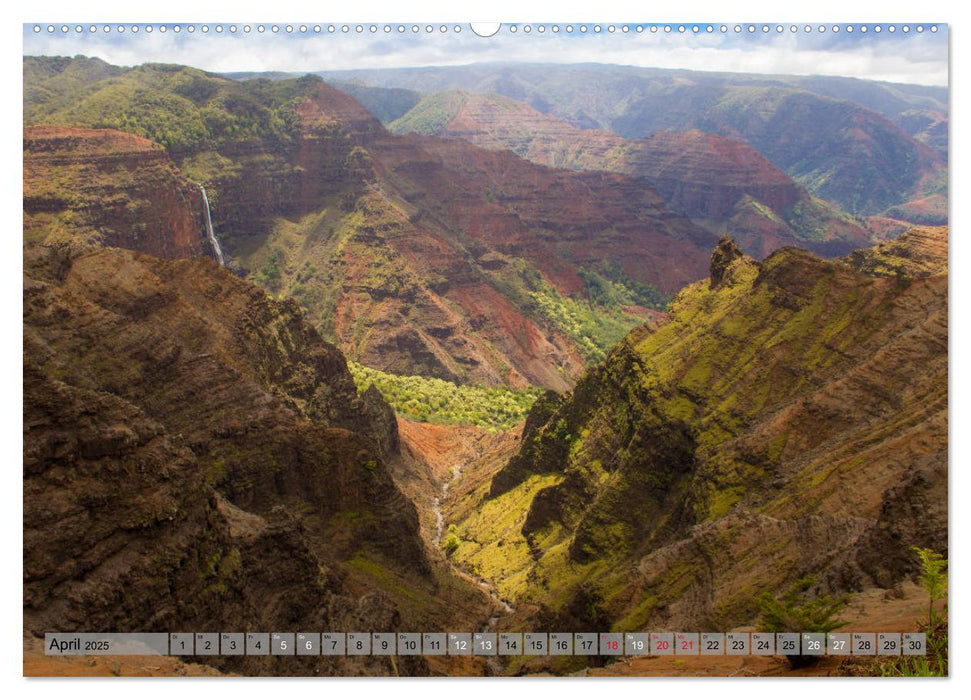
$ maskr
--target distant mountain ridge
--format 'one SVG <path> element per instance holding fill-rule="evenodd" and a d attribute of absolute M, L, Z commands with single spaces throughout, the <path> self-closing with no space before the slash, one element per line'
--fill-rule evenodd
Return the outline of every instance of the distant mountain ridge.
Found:
<path fill-rule="evenodd" d="M 480 64 L 464 66 L 320 72 L 327 79 L 364 81 L 367 85 L 428 92 L 452 90 L 497 94 L 525 102 L 541 112 L 557 116 L 578 127 L 607 129 L 627 138 L 644 138 L 660 131 L 697 129 L 743 140 L 816 195 L 855 215 L 871 215 L 931 194 L 946 195 L 946 127 L 948 116 L 946 89 L 879 83 L 842 78 L 749 75 L 588 64 Z"/>
<path fill-rule="evenodd" d="M 619 172 L 647 178 L 672 209 L 710 228 L 714 233 L 733 235 L 746 251 L 761 258 L 784 245 L 798 245 L 830 254 L 866 245 L 870 234 L 860 223 L 811 196 L 805 190 L 744 143 L 701 132 L 659 132 L 646 139 L 626 139 L 604 130 L 581 129 L 510 98 L 472 93 L 452 92 L 427 95 L 413 108 L 387 126 L 393 132 L 430 134 L 458 138 L 491 149 L 508 149 L 529 160 L 553 167 Z"/>
<path fill-rule="evenodd" d="M 388 88 L 392 83 L 407 86 L 396 89 L 410 90 L 417 94 L 454 90 L 482 93 L 506 94 L 489 87 L 497 82 L 509 86 L 514 71 L 524 75 L 519 92 L 541 91 L 542 74 L 568 73 L 587 78 L 597 75 L 601 80 L 600 88 L 610 92 L 622 102 L 625 79 L 636 78 L 666 82 L 693 82 L 712 85 L 731 84 L 765 87 L 786 87 L 802 89 L 825 97 L 853 101 L 889 119 L 915 137 L 921 134 L 920 128 L 911 129 L 906 126 L 920 113 L 932 121 L 948 115 L 948 88 L 941 87 L 878 81 L 836 76 L 767 75 L 762 74 L 651 68 L 592 63 L 567 64 L 487 63 L 459 67 L 423 67 L 392 69 L 362 69 L 318 72 L 322 77 L 338 80 L 337 85 L 352 85 L 361 89 Z M 589 102 L 588 109 L 594 121 L 608 118 L 617 108 L 607 103 Z M 259 77 L 292 77 L 296 74 L 229 73 L 229 77 L 248 79 Z M 536 108 L 545 113 L 554 105 L 547 103 L 544 110 L 541 97 Z M 946 141 L 935 147 L 946 156 Z M 600 128 L 608 128 L 605 120 Z"/>

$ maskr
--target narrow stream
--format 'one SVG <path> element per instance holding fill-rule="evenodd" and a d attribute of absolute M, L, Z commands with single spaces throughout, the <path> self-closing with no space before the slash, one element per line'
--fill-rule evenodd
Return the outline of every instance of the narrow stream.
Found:
<path fill-rule="evenodd" d="M 444 531 L 444 516 L 442 510 L 442 505 L 451 487 L 461 476 L 462 470 L 461 465 L 453 465 L 451 478 L 442 485 L 441 491 L 440 495 L 433 500 L 433 508 L 436 518 L 436 533 L 434 541 L 434 545 L 437 549 L 441 546 L 441 542 Z"/>
<path fill-rule="evenodd" d="M 515 613 L 515 606 L 500 596 L 492 584 L 460 566 L 451 559 L 446 557 L 449 566 L 457 576 L 471 583 L 487 593 L 494 606 L 495 610 L 481 630 L 481 632 L 490 632 L 495 630 L 501 617 Z M 462 465 L 455 465 L 452 469 L 452 477 L 442 485 L 441 494 L 433 500 L 433 506 L 436 522 L 436 529 L 434 541 L 434 547 L 440 548 L 445 526 L 444 516 L 442 508 L 449 491 L 462 476 Z M 504 666 L 497 656 L 493 656 L 485 657 L 488 665 L 493 674 L 501 676 L 504 672 Z"/>

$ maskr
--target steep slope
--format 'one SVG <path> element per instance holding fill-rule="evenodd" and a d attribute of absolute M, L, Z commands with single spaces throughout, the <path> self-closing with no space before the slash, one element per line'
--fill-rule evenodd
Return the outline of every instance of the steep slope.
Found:
<path fill-rule="evenodd" d="M 731 234 L 747 252 L 762 258 L 781 246 L 799 244 L 828 254 L 852 249 L 868 242 L 868 231 L 850 218 L 813 197 L 754 150 L 740 142 L 701 132 L 659 132 L 646 139 L 629 140 L 607 131 L 580 128 L 507 97 L 455 92 L 431 94 L 388 127 L 394 132 L 432 134 L 461 139 L 486 148 L 511 150 L 520 156 L 551 167 L 610 171 L 645 177 L 663 198 L 667 206 L 720 234 Z"/>
<path fill-rule="evenodd" d="M 577 174 L 538 167 L 506 153 L 492 153 L 458 142 L 432 138 L 397 137 L 375 130 L 358 139 L 371 169 L 368 188 L 354 206 L 358 221 L 344 222 L 319 248 L 321 254 L 332 249 L 329 268 L 346 271 L 334 326 L 343 346 L 365 364 L 400 373 L 416 372 L 451 379 L 520 385 L 526 382 L 563 389 L 582 365 L 584 356 L 596 358 L 620 329 L 637 322 L 626 308 L 656 302 L 699 274 L 699 244 L 708 234 L 668 212 L 659 198 L 643 182 L 615 176 Z M 584 303 L 594 279 L 619 286 L 626 301 L 601 310 L 600 318 Z M 312 103 L 320 109 L 330 109 L 330 90 L 323 87 Z"/>
<path fill-rule="evenodd" d="M 359 81 L 332 83 L 333 87 L 353 97 L 366 106 L 369 112 L 379 119 L 383 123 L 388 123 L 400 117 L 411 109 L 422 99 L 422 95 L 416 91 L 390 88 L 376 88 L 365 84 Z M 249 78 L 257 78 L 259 75 L 253 75 Z"/>
<path fill-rule="evenodd" d="M 815 195 L 854 215 L 872 215 L 898 204 L 934 194 L 946 194 L 946 157 L 916 138 L 941 146 L 940 132 L 947 119 L 946 90 L 863 82 L 866 89 L 852 89 L 853 81 L 676 70 L 666 70 L 607 65 L 479 64 L 471 66 L 322 72 L 327 79 L 360 80 L 372 85 L 430 92 L 453 90 L 498 94 L 527 103 L 539 111 L 557 116 L 582 129 L 607 129 L 627 138 L 644 138 L 660 131 L 702 130 L 745 142 Z M 858 92 L 862 101 L 888 113 L 888 117 L 852 99 Z"/>
<path fill-rule="evenodd" d="M 531 383 L 565 391 L 587 362 L 602 359 L 606 350 L 684 284 L 702 277 L 712 234 L 670 211 L 644 180 L 620 175 L 554 170 L 453 140 L 390 135 L 357 101 L 315 79 L 235 82 L 186 68 L 153 65 L 139 67 L 91 85 L 69 106 L 26 104 L 26 117 L 87 126 L 109 126 L 123 120 L 128 130 L 163 142 L 180 169 L 209 192 L 214 227 L 233 268 L 275 293 L 294 297 L 319 329 L 359 363 L 396 374 L 420 374 L 458 382 L 521 387 Z"/>
<path fill-rule="evenodd" d="M 484 619 L 489 610 L 474 589 L 454 580 L 425 554 L 416 510 L 394 484 L 390 470 L 399 458 L 396 427 L 380 397 L 358 395 L 342 355 L 306 324 L 293 302 L 276 302 L 206 259 L 166 261 L 120 249 L 29 245 L 24 251 L 24 624 L 27 631 L 225 629 L 227 623 L 247 629 L 445 627 L 453 618 Z M 389 673 L 386 664 L 369 660 L 285 664 L 228 658 L 215 661 L 222 667 L 252 673 Z M 424 673 L 421 663 L 404 665 L 403 673 Z"/>
<path fill-rule="evenodd" d="M 527 421 L 521 450 L 490 482 L 467 496 L 454 557 L 496 583 L 503 596 L 539 606 L 538 625 L 629 629 L 672 626 L 724 629 L 755 621 L 759 592 L 783 590 L 802 575 L 819 576 L 819 591 L 848 591 L 875 584 L 886 588 L 917 569 L 911 545 L 947 550 L 947 275 L 944 261 L 927 265 L 930 250 L 946 250 L 946 231 L 938 228 L 903 238 L 893 255 L 914 259 L 913 276 L 876 276 L 793 249 L 781 249 L 760 264 L 744 256 L 729 239 L 720 243 L 712 258 L 710 279 L 687 288 L 675 299 L 667 320 L 637 329 L 563 399 L 551 395 L 537 403 Z"/>
<path fill-rule="evenodd" d="M 71 236 L 88 242 L 143 251 L 158 257 L 181 258 L 213 254 L 206 233 L 204 207 L 200 187 L 187 181 L 160 146 L 148 140 L 118 131 L 39 126 L 25 128 L 23 140 L 24 157 L 23 198 L 25 240 L 65 240 Z"/>
<path fill-rule="evenodd" d="M 919 227 L 910 229 L 896 239 L 871 248 L 854 251 L 843 259 L 846 264 L 869 275 L 887 277 L 924 277 L 935 275 L 946 274 L 948 263 L 948 240 L 946 228 Z"/>

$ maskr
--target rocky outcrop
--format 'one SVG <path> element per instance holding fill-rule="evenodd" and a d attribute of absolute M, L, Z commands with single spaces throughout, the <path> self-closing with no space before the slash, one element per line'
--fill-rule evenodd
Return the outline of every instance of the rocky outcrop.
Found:
<path fill-rule="evenodd" d="M 710 266 L 710 287 L 715 288 L 723 282 L 727 271 L 730 265 L 736 260 L 743 257 L 743 253 L 731 238 L 725 237 L 720 240 L 718 245 L 712 255 Z"/>

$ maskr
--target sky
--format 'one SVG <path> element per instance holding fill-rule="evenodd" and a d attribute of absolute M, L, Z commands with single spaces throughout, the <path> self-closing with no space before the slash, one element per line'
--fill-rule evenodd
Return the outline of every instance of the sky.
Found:
<path fill-rule="evenodd" d="M 566 32 L 567 25 L 535 24 L 504 25 L 492 38 L 477 37 L 468 24 L 403 25 L 365 24 L 332 25 L 292 24 L 292 33 L 286 33 L 287 24 L 265 24 L 261 34 L 258 23 L 217 23 L 181 25 L 178 34 L 171 25 L 148 26 L 112 23 L 108 33 L 100 23 L 94 33 L 86 23 L 78 33 L 77 26 L 23 24 L 23 51 L 25 55 L 87 55 L 124 67 L 147 62 L 181 63 L 215 72 L 254 71 L 308 72 L 352 69 L 454 65 L 493 61 L 574 63 L 593 62 L 650 67 L 774 74 L 830 75 L 936 86 L 948 86 L 948 33 L 946 25 L 909 25 L 906 34 L 902 24 L 865 25 L 829 24 L 797 25 L 755 25 L 752 33 L 748 25 L 722 24 L 653 25 L 621 24 L 574 23 L 572 32 Z"/>

